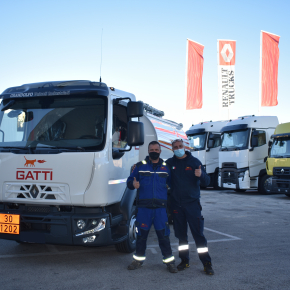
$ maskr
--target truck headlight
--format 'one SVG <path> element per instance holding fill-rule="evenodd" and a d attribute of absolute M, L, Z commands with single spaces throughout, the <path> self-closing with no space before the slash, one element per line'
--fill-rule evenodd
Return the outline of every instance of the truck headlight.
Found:
<path fill-rule="evenodd" d="M 104 229 L 106 225 L 106 218 L 102 218 L 99 222 L 99 224 L 97 225 L 98 226 L 90 230 L 85 231 L 85 232 L 78 233 L 74 236 L 78 236 L 92 234 L 98 232 Z"/>
<path fill-rule="evenodd" d="M 77 221 L 77 226 L 79 229 L 83 229 L 84 228 L 86 224 L 84 220 L 81 219 Z"/>

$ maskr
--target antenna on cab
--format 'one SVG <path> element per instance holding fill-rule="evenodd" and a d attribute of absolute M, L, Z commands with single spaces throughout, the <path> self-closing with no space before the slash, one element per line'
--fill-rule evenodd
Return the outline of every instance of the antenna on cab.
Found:
<path fill-rule="evenodd" d="M 101 79 L 101 75 L 102 61 L 102 41 L 103 33 L 103 29 L 102 27 L 101 40 L 101 54 L 100 69 L 100 82 L 102 82 Z"/>

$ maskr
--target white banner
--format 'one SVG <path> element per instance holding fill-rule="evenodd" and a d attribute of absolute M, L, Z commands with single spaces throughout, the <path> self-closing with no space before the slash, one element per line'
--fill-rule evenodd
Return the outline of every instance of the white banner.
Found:
<path fill-rule="evenodd" d="M 228 109 L 232 107 L 235 102 L 236 95 L 235 94 L 235 65 L 236 45 L 236 41 L 230 40 L 218 40 L 217 44 L 218 70 L 218 91 L 220 103 L 221 108 L 225 108 Z"/>

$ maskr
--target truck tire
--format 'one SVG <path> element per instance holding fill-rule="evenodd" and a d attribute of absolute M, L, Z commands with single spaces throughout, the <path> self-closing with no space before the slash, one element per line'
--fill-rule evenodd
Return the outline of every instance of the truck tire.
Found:
<path fill-rule="evenodd" d="M 136 208 L 137 207 L 133 206 L 131 212 L 128 229 L 128 238 L 124 241 L 115 245 L 115 247 L 118 252 L 127 253 L 131 253 L 135 251 L 136 247 L 136 228 L 135 224 L 136 220 Z"/>
<path fill-rule="evenodd" d="M 268 195 L 272 193 L 274 193 L 268 188 L 267 187 L 267 182 L 266 182 L 269 177 L 268 175 L 262 175 L 264 176 L 260 177 L 258 190 L 260 194 Z"/>
<path fill-rule="evenodd" d="M 218 172 L 215 172 L 213 176 L 213 188 L 216 190 L 221 189 L 218 184 Z"/>
<path fill-rule="evenodd" d="M 290 197 L 290 194 L 284 194 L 289 197 Z"/>

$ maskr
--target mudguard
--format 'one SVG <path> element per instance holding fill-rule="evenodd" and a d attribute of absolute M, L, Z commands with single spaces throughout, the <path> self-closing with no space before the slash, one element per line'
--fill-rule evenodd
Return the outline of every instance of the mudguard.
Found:
<path fill-rule="evenodd" d="M 132 190 L 130 190 L 127 186 L 124 193 L 124 194 L 120 203 L 120 212 L 123 214 L 124 220 L 129 220 L 130 218 L 132 208 L 134 201 L 136 197 L 137 191 L 136 189 Z"/>

